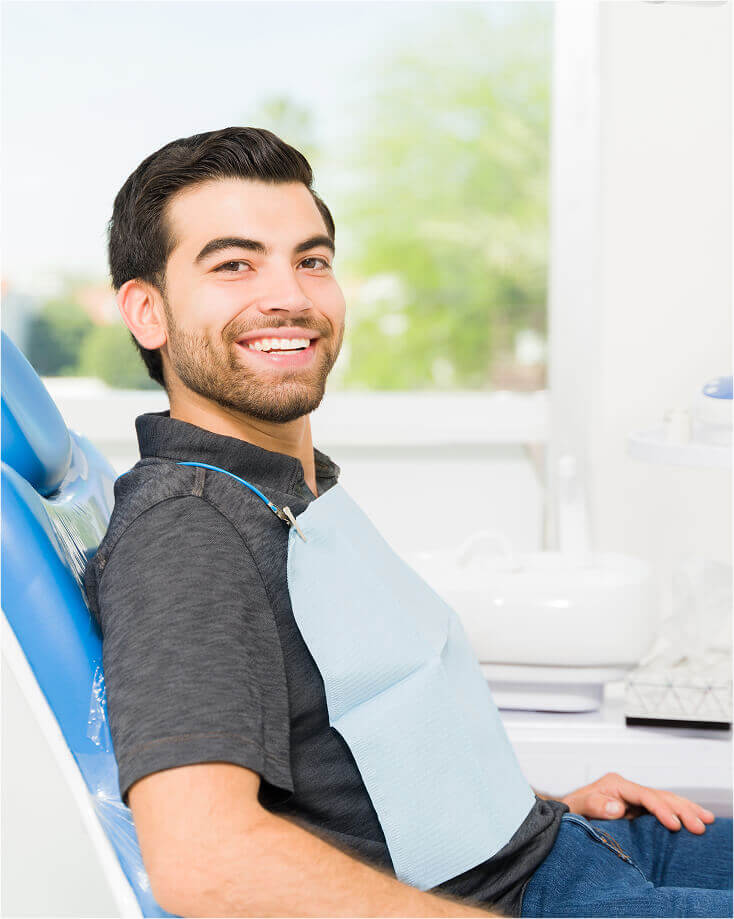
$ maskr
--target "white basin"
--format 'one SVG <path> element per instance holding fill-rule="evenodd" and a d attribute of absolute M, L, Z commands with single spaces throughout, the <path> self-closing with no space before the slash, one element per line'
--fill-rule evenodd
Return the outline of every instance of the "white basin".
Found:
<path fill-rule="evenodd" d="M 643 657 L 653 640 L 654 602 L 649 565 L 636 558 L 614 553 L 590 553 L 584 557 L 568 558 L 557 552 L 520 553 L 488 551 L 486 537 L 496 535 L 485 531 L 457 549 L 410 553 L 404 559 L 449 603 L 461 618 L 480 663 L 575 667 L 632 667 Z"/>

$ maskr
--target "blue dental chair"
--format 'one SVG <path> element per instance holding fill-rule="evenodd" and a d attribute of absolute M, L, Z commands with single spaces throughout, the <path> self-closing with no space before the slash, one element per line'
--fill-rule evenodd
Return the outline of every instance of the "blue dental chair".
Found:
<path fill-rule="evenodd" d="M 101 632 L 86 604 L 83 589 L 83 570 L 104 536 L 113 506 L 114 469 L 88 440 L 67 427 L 40 378 L 8 336 L 2 332 L 2 640 L 4 657 L 31 707 L 65 777 L 100 860 L 121 917 L 170 917 L 155 901 L 144 867 L 130 810 L 120 801 L 117 767 L 106 717 Z"/>

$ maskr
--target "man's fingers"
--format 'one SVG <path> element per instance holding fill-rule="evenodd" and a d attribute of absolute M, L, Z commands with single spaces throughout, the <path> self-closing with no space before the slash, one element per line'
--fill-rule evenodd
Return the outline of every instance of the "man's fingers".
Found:
<path fill-rule="evenodd" d="M 626 780 L 622 792 L 624 798 L 632 803 L 643 805 L 650 813 L 654 814 L 663 825 L 673 831 L 680 830 L 681 822 L 674 809 L 659 792 Z"/>
<path fill-rule="evenodd" d="M 671 792 L 666 793 L 676 800 L 681 806 L 688 807 L 694 815 L 700 819 L 705 823 L 712 823 L 715 819 L 715 815 L 710 811 L 698 804 L 681 796 L 676 795 Z"/>
<path fill-rule="evenodd" d="M 705 825 L 692 808 L 680 808 L 678 811 L 683 824 L 689 831 L 698 834 L 702 834 L 705 830 Z"/>
<path fill-rule="evenodd" d="M 671 800 L 671 805 L 680 816 L 684 826 L 692 832 L 699 834 L 705 832 L 705 825 L 714 821 L 715 817 L 711 812 L 692 801 L 672 793 L 667 793 Z"/>
<path fill-rule="evenodd" d="M 673 793 L 657 791 L 626 780 L 622 793 L 626 800 L 643 805 L 647 810 L 655 815 L 661 823 L 673 831 L 678 831 L 683 825 L 689 831 L 699 835 L 706 831 L 702 813 L 699 817 L 699 811 L 703 811 L 706 815 L 710 813 L 692 802 Z M 714 819 L 712 814 L 708 820 Z"/>

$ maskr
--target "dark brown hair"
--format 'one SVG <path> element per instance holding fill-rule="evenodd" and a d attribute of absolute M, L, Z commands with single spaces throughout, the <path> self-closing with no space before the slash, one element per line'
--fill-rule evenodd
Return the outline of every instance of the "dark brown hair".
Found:
<path fill-rule="evenodd" d="M 243 178 L 275 183 L 301 182 L 308 188 L 323 218 L 330 238 L 335 239 L 334 222 L 328 207 L 312 189 L 313 172 L 304 155 L 268 130 L 250 127 L 229 127 L 172 141 L 146 158 L 127 179 L 115 198 L 112 216 L 108 226 L 108 257 L 113 287 L 117 291 L 127 280 L 138 279 L 151 283 L 165 295 L 165 271 L 168 258 L 174 246 L 166 225 L 164 211 L 170 198 L 185 187 L 213 179 Z M 160 351 L 143 348 L 132 336 L 152 379 L 165 388 Z"/>

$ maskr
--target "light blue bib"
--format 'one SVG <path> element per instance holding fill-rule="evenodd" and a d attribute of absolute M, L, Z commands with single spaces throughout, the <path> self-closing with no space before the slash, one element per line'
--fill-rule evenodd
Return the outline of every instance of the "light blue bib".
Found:
<path fill-rule="evenodd" d="M 338 482 L 294 518 L 289 509 L 279 510 L 248 482 L 240 480 L 258 494 L 280 518 L 290 520 L 287 567 L 289 593 L 296 623 L 323 678 L 330 724 L 348 744 L 377 813 L 398 879 L 425 891 L 487 860 L 507 844 L 535 804 L 535 796 L 519 766 L 487 684 L 456 613 L 390 546 L 345 489 Z"/>

